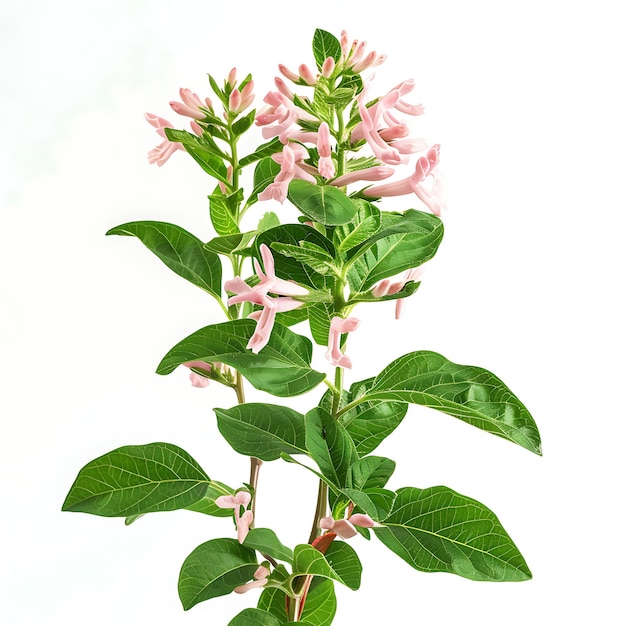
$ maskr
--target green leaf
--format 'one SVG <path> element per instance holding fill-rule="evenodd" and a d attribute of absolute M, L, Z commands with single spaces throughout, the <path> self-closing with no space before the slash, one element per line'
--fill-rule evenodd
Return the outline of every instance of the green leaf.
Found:
<path fill-rule="evenodd" d="M 302 213 L 315 221 L 325 225 L 335 225 L 344 224 L 351 221 L 356 212 L 356 207 L 350 198 L 346 196 L 344 192 L 337 188 L 330 185 L 318 185 L 299 179 L 295 179 L 289 185 L 288 198 Z"/>
<path fill-rule="evenodd" d="M 426 489 L 406 488 L 399 489 L 389 516 L 383 520 L 384 527 L 374 529 L 376 536 L 390 549 L 417 570 L 428 572 L 450 572 L 476 581 L 524 581 L 533 576 L 519 551 L 501 525 L 494 513 L 477 501 L 464 496 L 446 487 L 439 486 Z"/>
<path fill-rule="evenodd" d="M 269 156 L 265 156 L 258 163 L 255 169 L 253 180 L 253 190 L 245 205 L 250 206 L 256 202 L 259 194 L 271 184 L 280 171 L 281 166 Z"/>
<path fill-rule="evenodd" d="M 241 200 L 241 192 L 240 190 L 229 195 L 225 195 L 216 189 L 215 193 L 208 196 L 209 201 L 211 221 L 218 235 L 224 236 L 236 234 L 240 232 L 237 219 L 237 208 L 238 204 Z"/>
<path fill-rule="evenodd" d="M 368 488 L 380 488 L 384 487 L 395 470 L 396 464 L 393 460 L 388 458 L 375 456 L 367 456 L 353 463 L 350 467 L 350 478 L 347 482 L 353 489 L 364 490 Z"/>
<path fill-rule="evenodd" d="M 314 577 L 307 594 L 301 618 L 298 624 L 308 623 L 314 626 L 331 626 L 336 611 L 337 605 L 333 581 L 325 578 Z M 280 624 L 288 623 L 285 610 L 286 602 L 286 593 L 278 588 L 265 588 L 259 599 L 258 608 L 272 614 L 279 619 Z"/>
<path fill-rule="evenodd" d="M 304 575 L 311 575 L 338 581 L 353 590 L 359 589 L 362 567 L 355 551 L 346 542 L 334 542 L 324 555 L 309 544 L 300 544 L 295 547 L 294 554 L 293 577 Z"/>
<path fill-rule="evenodd" d="M 179 596 L 186 611 L 200 602 L 213 598 L 231 593 L 235 588 L 251 580 L 258 566 L 254 550 L 239 544 L 238 540 L 227 538 L 221 538 L 208 541 L 197 547 L 185 560 L 181 568 L 178 585 Z"/>
<path fill-rule="evenodd" d="M 309 266 L 316 272 L 323 275 L 339 274 L 339 271 L 335 264 L 335 260 L 322 248 L 306 241 L 301 241 L 298 245 L 279 243 L 281 242 L 274 242 L 271 248 L 285 256 L 293 258 L 300 262 Z"/>
<path fill-rule="evenodd" d="M 68 494 L 62 507 L 62 511 L 74 511 L 109 517 L 129 517 L 152 512 L 176 510 L 186 508 L 198 501 L 205 495 L 210 479 L 194 459 L 186 452 L 173 444 L 163 443 L 152 443 L 147 445 L 125 446 L 114 450 L 92 461 L 81 469 Z"/>
<path fill-rule="evenodd" d="M 265 213 L 259 221 L 257 228 L 257 231 L 261 232 L 275 227 L 280 226 L 280 221 L 278 217 L 275 213 L 270 211 Z"/>
<path fill-rule="evenodd" d="M 246 608 L 228 623 L 228 626 L 281 626 L 286 622 L 279 620 L 276 616 L 257 608 Z"/>
<path fill-rule="evenodd" d="M 271 461 L 279 458 L 281 453 L 296 454 L 306 453 L 304 416 L 290 408 L 277 405 L 258 403 L 248 403 L 238 405 L 228 410 L 215 408 L 219 430 L 226 440 L 238 453 L 248 456 L 254 456 L 265 461 Z"/>
<path fill-rule="evenodd" d="M 244 540 L 243 545 L 268 555 L 278 560 L 286 562 L 290 564 L 293 562 L 293 554 L 292 550 L 281 543 L 273 530 L 266 528 L 252 528 L 249 532 Z"/>
<path fill-rule="evenodd" d="M 339 241 L 337 248 L 340 253 L 344 253 L 361 244 L 379 231 L 381 224 L 381 213 L 379 209 L 371 203 L 361 199 L 352 199 L 357 211 L 351 222 L 343 225 L 335 229 L 335 235 Z"/>
<path fill-rule="evenodd" d="M 259 248 L 263 243 L 272 249 L 274 243 L 289 244 L 297 246 L 303 241 L 314 244 L 327 252 L 333 259 L 335 255 L 333 243 L 315 229 L 303 224 L 286 224 L 264 231 L 258 235 L 255 242 L 255 256 L 260 257 Z M 308 266 L 296 259 L 279 254 L 274 254 L 275 272 L 278 277 L 287 280 L 293 280 L 301 284 L 317 288 L 325 288 L 330 279 L 317 273 Z"/>
<path fill-rule="evenodd" d="M 317 464 L 322 474 L 337 487 L 347 487 L 349 473 L 351 465 L 358 460 L 358 456 L 354 444 L 342 425 L 323 409 L 317 407 L 307 413 L 305 417 L 306 429 L 306 446 L 312 458 Z"/>
<path fill-rule="evenodd" d="M 170 141 L 182 143 L 185 149 L 202 168 L 209 175 L 224 183 L 228 183 L 227 172 L 226 166 L 221 158 L 210 151 L 209 147 L 202 143 L 200 139 L 193 134 L 183 130 L 168 129 L 165 129 L 166 136 Z"/>
<path fill-rule="evenodd" d="M 232 254 L 241 254 L 246 251 L 249 243 L 253 240 L 258 231 L 250 231 L 245 233 L 239 233 L 216 237 L 204 244 L 206 249 L 212 252 L 228 256 Z"/>
<path fill-rule="evenodd" d="M 234 495 L 235 490 L 221 482 L 215 481 L 211 481 L 208 486 L 205 495 L 199 500 L 191 505 L 186 507 L 186 509 L 208 515 L 218 517 L 232 517 L 232 509 L 225 509 L 220 507 L 215 504 L 215 500 L 221 496 L 226 495 Z"/>
<path fill-rule="evenodd" d="M 334 310 L 334 305 L 330 303 L 316 303 L 306 308 L 308 315 L 311 333 L 316 344 L 324 346 L 328 346 L 328 341 L 330 329 L 330 324 L 332 319 L 336 314 Z"/>
<path fill-rule="evenodd" d="M 320 71 L 324 62 L 328 57 L 332 57 L 336 63 L 341 59 L 341 43 L 330 33 L 321 29 L 316 29 L 314 34 L 312 44 L 314 57 L 318 68 Z"/>
<path fill-rule="evenodd" d="M 456 417 L 471 425 L 513 442 L 537 454 L 541 455 L 541 442 L 537 426 L 526 408 L 499 378 L 483 368 L 456 364 L 437 353 L 426 351 L 416 351 L 403 356 L 389 364 L 376 378 L 370 388 L 355 402 L 360 402 L 379 399 L 414 403 L 429 407 Z"/>
<path fill-rule="evenodd" d="M 378 400 L 371 400 L 361 402 L 341 415 L 340 421 L 345 427 L 354 442 L 359 456 L 364 456 L 371 453 L 381 442 L 395 430 L 402 421 L 408 410 L 408 405 L 401 402 Z M 343 392 L 340 407 L 344 407 L 348 404 L 360 399 L 369 391 L 375 379 L 371 378 L 353 384 L 348 392 Z M 325 395 L 321 405 L 328 410 L 332 399 L 332 395 L 329 390 Z"/>
<path fill-rule="evenodd" d="M 371 288 L 379 281 L 420 265 L 432 258 L 435 254 L 443 236 L 443 224 L 437 216 L 410 209 L 403 214 L 382 213 L 382 229 L 351 252 L 348 280 L 352 291 L 359 292 Z"/>
<path fill-rule="evenodd" d="M 196 237 L 177 225 L 155 221 L 137 221 L 120 225 L 109 230 L 106 235 L 116 235 L 135 236 L 151 251 L 164 262 L 166 266 L 180 276 L 206 291 L 214 297 L 220 300 L 222 272 L 221 262 L 215 254 L 205 248 L 203 243 Z"/>
<path fill-rule="evenodd" d="M 249 113 L 239 119 L 233 124 L 232 129 L 234 135 L 239 136 L 245 133 L 252 125 L 254 121 L 256 113 L 256 110 L 252 109 Z"/>
<path fill-rule="evenodd" d="M 169 374 L 182 363 L 193 360 L 199 360 L 224 363 L 239 370 L 254 387 L 277 396 L 291 396 L 303 393 L 313 388 L 325 378 L 324 374 L 311 369 L 312 347 L 310 340 L 289 330 L 286 326 L 275 324 L 269 343 L 257 355 L 245 348 L 257 325 L 253 320 L 245 319 L 208 326 L 197 331 L 174 346 L 165 356 L 157 368 L 157 373 L 163 375 Z"/>
<path fill-rule="evenodd" d="M 252 163 L 271 156 L 282 151 L 283 145 L 279 138 L 276 137 L 266 143 L 261 145 L 252 153 L 243 157 L 239 161 L 240 166 L 244 167 Z M 280 166 L 276 164 L 279 170 Z M 255 176 L 255 185 L 256 183 L 256 174 Z"/>

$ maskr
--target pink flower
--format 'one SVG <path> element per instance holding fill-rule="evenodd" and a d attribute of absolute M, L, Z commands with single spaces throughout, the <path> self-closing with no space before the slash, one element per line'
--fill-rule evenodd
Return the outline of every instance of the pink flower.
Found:
<path fill-rule="evenodd" d="M 350 44 L 347 31 L 343 30 L 341 34 L 340 42 L 342 51 L 342 60 L 346 68 L 352 68 L 354 72 L 359 73 L 368 68 L 377 66 L 384 62 L 386 56 L 373 51 L 365 56 L 366 41 L 361 41 L 355 40 Z"/>
<path fill-rule="evenodd" d="M 296 308 L 302 304 L 290 297 L 284 298 L 275 298 L 268 296 L 269 292 L 281 296 L 303 296 L 308 295 L 308 290 L 296 283 L 281 279 L 276 276 L 274 268 L 274 261 L 271 251 L 266 245 L 262 243 L 260 250 L 265 272 L 261 267 L 258 261 L 254 258 L 254 266 L 260 282 L 253 287 L 249 287 L 239 276 L 227 281 L 224 286 L 226 290 L 236 294 L 228 299 L 228 305 L 245 302 L 249 302 L 263 307 L 263 310 L 252 313 L 249 317 L 257 321 L 257 327 L 247 347 L 257 354 L 268 342 L 275 319 L 276 313 Z"/>
<path fill-rule="evenodd" d="M 431 212 L 440 216 L 446 205 L 443 196 L 443 179 L 436 167 L 439 161 L 439 153 L 440 147 L 437 143 L 427 152 L 426 156 L 419 157 L 416 163 L 415 171 L 410 177 L 394 182 L 368 188 L 364 191 L 365 195 L 372 197 L 381 197 L 403 195 L 413 192 L 424 202 Z M 428 177 L 432 177 L 433 181 L 430 190 L 426 186 L 425 182 Z"/>
<path fill-rule="evenodd" d="M 360 324 L 360 320 L 355 317 L 342 318 L 340 317 L 335 317 L 331 320 L 328 344 L 328 349 L 326 353 L 326 357 L 332 365 L 339 367 L 348 368 L 352 368 L 352 361 L 348 356 L 342 353 L 340 347 L 341 335 L 356 330 Z"/>
<path fill-rule="evenodd" d="M 315 86 L 317 83 L 317 77 L 306 64 L 301 64 L 298 69 L 300 77 L 307 85 L 311 86 Z"/>
<path fill-rule="evenodd" d="M 261 587 L 267 583 L 270 572 L 269 569 L 261 565 L 255 572 L 253 576 L 255 580 L 242 585 L 235 588 L 233 592 L 240 594 L 244 593 L 251 589 Z"/>
<path fill-rule="evenodd" d="M 204 102 L 200 100 L 199 96 L 186 88 L 180 88 L 179 94 L 183 102 L 171 101 L 170 104 L 171 108 L 177 113 L 184 116 L 190 117 L 196 120 L 201 120 L 206 117 L 206 113 L 201 109 L 205 108 L 211 110 L 212 108 L 212 101 L 207 97 Z"/>
<path fill-rule="evenodd" d="M 405 286 L 407 282 L 416 280 L 422 276 L 426 268 L 425 264 L 418 267 L 410 269 L 405 272 L 400 280 L 393 281 L 390 279 L 384 279 L 372 289 L 372 294 L 376 297 L 381 297 L 398 293 Z M 400 298 L 396 301 L 395 318 L 400 319 L 404 310 L 405 304 L 405 298 Z"/>
<path fill-rule="evenodd" d="M 335 520 L 330 516 L 320 519 L 320 527 L 325 530 L 330 530 L 345 539 L 348 539 L 355 536 L 358 532 L 354 526 L 358 526 L 366 528 L 370 528 L 377 525 L 368 515 L 362 514 L 354 514 L 347 519 Z"/>
<path fill-rule="evenodd" d="M 251 79 L 241 90 L 234 88 L 230 94 L 229 99 L 229 111 L 233 113 L 240 113 L 249 107 L 252 103 L 254 99 L 253 91 L 254 87 L 254 83 Z"/>
<path fill-rule="evenodd" d="M 148 152 L 148 159 L 150 164 L 156 163 L 159 167 L 163 165 L 176 150 L 184 150 L 183 145 L 179 142 L 171 142 L 167 137 L 165 133 L 165 128 L 173 128 L 173 125 L 165 119 L 150 113 L 145 113 L 145 118 L 152 126 L 156 128 L 157 134 L 166 140 Z"/>
<path fill-rule="evenodd" d="M 335 62 L 333 57 L 327 57 L 322 65 L 321 71 L 322 75 L 326 78 L 330 78 L 335 68 Z"/>
<path fill-rule="evenodd" d="M 242 506 L 247 507 L 251 500 L 251 493 L 244 491 L 240 491 L 232 496 L 220 496 L 215 500 L 215 504 L 220 508 L 226 509 L 233 508 L 236 523 L 239 543 L 243 543 L 253 521 L 253 512 L 247 509 L 242 515 L 240 511 Z"/>
<path fill-rule="evenodd" d="M 330 184 L 334 186 L 341 187 L 345 186 L 354 182 L 363 181 L 378 181 L 386 179 L 394 173 L 394 169 L 386 166 L 376 166 L 347 173 L 330 181 Z"/>
<path fill-rule="evenodd" d="M 329 126 L 326 122 L 321 122 L 318 132 L 317 145 L 319 155 L 318 170 L 320 175 L 325 178 L 332 178 L 335 174 L 335 167 L 331 157 L 331 146 L 330 142 L 331 138 Z"/>
<path fill-rule="evenodd" d="M 281 169 L 271 184 L 259 194 L 259 201 L 274 199 L 282 204 L 287 197 L 289 184 L 294 178 L 299 178 L 315 183 L 315 178 L 302 167 L 301 161 L 309 156 L 307 151 L 303 145 L 287 143 L 283 148 L 282 152 L 272 155 L 272 158 L 281 165 Z"/>
<path fill-rule="evenodd" d="M 191 361 L 182 364 L 191 369 L 192 368 L 206 372 L 206 375 L 202 375 L 194 371 L 191 371 L 189 377 L 193 387 L 204 388 L 209 385 L 209 376 L 213 368 L 212 364 L 202 361 Z"/>

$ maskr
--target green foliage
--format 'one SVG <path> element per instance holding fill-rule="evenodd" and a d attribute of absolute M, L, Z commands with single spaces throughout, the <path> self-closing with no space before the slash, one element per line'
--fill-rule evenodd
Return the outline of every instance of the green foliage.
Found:
<path fill-rule="evenodd" d="M 197 547 L 185 560 L 181 568 L 178 584 L 179 596 L 185 610 L 189 609 L 203 601 L 231 593 L 235 588 L 251 580 L 258 566 L 254 550 L 239 544 L 238 540 L 227 538 L 220 538 L 208 541 Z"/>
<path fill-rule="evenodd" d="M 350 222 L 356 213 L 356 207 L 350 198 L 341 190 L 330 185 L 316 185 L 303 180 L 295 179 L 290 183 L 288 197 L 291 202 L 305 215 L 315 221 L 325 225 L 338 225 Z"/>
<path fill-rule="evenodd" d="M 522 556 L 494 514 L 485 506 L 446 487 L 423 489 L 408 488 L 399 489 L 390 513 L 382 522 L 384 527 L 374 529 L 376 536 L 389 548 L 414 568 L 426 572 L 450 572 L 475 581 L 522 581 L 531 578 L 531 573 Z"/>
<path fill-rule="evenodd" d="M 325 555 L 308 544 L 300 544 L 295 547 L 294 556 L 293 577 L 304 575 L 311 575 L 338 581 L 353 590 L 359 589 L 361 578 L 362 566 L 355 551 L 345 542 L 337 542 L 332 544 Z"/>
<path fill-rule="evenodd" d="M 173 444 L 163 443 L 152 443 L 144 445 L 121 447 L 91 461 L 81 469 L 68 494 L 62 507 L 62 511 L 74 511 L 109 517 L 126 517 L 161 511 L 170 511 L 189 507 L 205 496 L 210 479 L 194 459 L 186 452 Z"/>
<path fill-rule="evenodd" d="M 276 405 L 257 403 L 247 403 L 238 405 L 228 410 L 215 408 L 219 430 L 235 451 L 248 456 L 254 456 L 265 461 L 270 461 L 279 458 L 282 452 L 290 454 L 306 453 L 305 442 L 305 419 L 303 415 L 290 408 Z"/>
<path fill-rule="evenodd" d="M 292 564 L 293 560 L 293 554 L 292 550 L 288 548 L 281 543 L 273 530 L 266 528 L 255 528 L 250 530 L 245 539 L 243 545 L 256 550 L 265 555 L 268 555 L 278 560 Z"/>
<path fill-rule="evenodd" d="M 106 235 L 118 235 L 135 236 L 173 271 L 193 284 L 203 289 L 216 298 L 220 300 L 222 275 L 222 267 L 219 259 L 214 252 L 204 247 L 203 243 L 196 237 L 177 225 L 154 221 L 138 221 L 120 225 L 109 230 Z"/>
<path fill-rule="evenodd" d="M 316 29 L 313 38 L 313 53 L 318 69 L 320 70 L 325 60 L 329 57 L 333 58 L 336 63 L 341 59 L 341 46 L 339 41 L 330 33 L 321 29 Z"/>
<path fill-rule="evenodd" d="M 246 346 L 255 328 L 255 321 L 246 319 L 216 324 L 200 329 L 177 344 L 165 355 L 157 369 L 157 373 L 164 375 L 171 373 L 178 366 L 189 361 L 198 360 L 213 362 L 220 362 L 238 369 L 254 387 L 277 396 L 291 396 L 300 394 L 313 388 L 323 380 L 324 374 L 311 369 L 312 346 L 310 340 L 280 325 L 275 326 L 268 345 L 257 354 L 252 353 Z"/>
<path fill-rule="evenodd" d="M 228 183 L 227 173 L 227 169 L 222 158 L 215 154 L 215 150 L 212 146 L 202 142 L 202 140 L 188 131 L 171 129 L 167 128 L 164 132 L 170 141 L 182 143 L 185 149 L 207 174 L 221 182 Z"/>

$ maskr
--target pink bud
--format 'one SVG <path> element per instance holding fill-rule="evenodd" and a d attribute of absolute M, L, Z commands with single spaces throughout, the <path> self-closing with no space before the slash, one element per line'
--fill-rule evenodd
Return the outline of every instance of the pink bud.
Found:
<path fill-rule="evenodd" d="M 321 71 L 322 75 L 326 78 L 330 78 L 335 68 L 335 60 L 331 57 L 327 57 L 322 66 L 322 70 Z"/>
<path fill-rule="evenodd" d="M 229 84 L 231 88 L 234 88 L 236 84 L 236 77 L 237 71 L 236 67 L 233 67 L 229 73 L 227 80 L 228 86 Z"/>
<path fill-rule="evenodd" d="M 285 77 L 293 82 L 299 82 L 300 77 L 295 73 L 288 69 L 285 65 L 279 64 L 278 68 L 281 73 Z"/>
<path fill-rule="evenodd" d="M 299 69 L 299 73 L 300 77 L 304 80 L 307 85 L 311 86 L 315 86 L 317 83 L 317 79 L 309 67 L 305 64 L 301 64 L 298 69 Z"/>
<path fill-rule="evenodd" d="M 229 110 L 232 112 L 238 112 L 241 105 L 241 95 L 238 89 L 234 88 L 230 94 L 229 99 Z"/>

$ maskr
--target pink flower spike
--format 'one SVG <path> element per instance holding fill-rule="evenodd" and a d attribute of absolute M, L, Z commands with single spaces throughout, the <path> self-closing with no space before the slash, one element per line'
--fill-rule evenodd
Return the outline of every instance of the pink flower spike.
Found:
<path fill-rule="evenodd" d="M 352 366 L 352 361 L 348 356 L 342 353 L 340 347 L 341 339 L 341 335 L 356 330 L 360 324 L 360 320 L 355 317 L 343 318 L 339 317 L 335 317 L 331 320 L 328 344 L 328 349 L 326 353 L 327 360 L 333 365 L 337 367 L 341 367 L 350 369 Z"/>
<path fill-rule="evenodd" d="M 246 510 L 242 516 L 237 521 L 237 537 L 240 544 L 243 543 L 248 533 L 254 517 L 252 510 Z"/>

